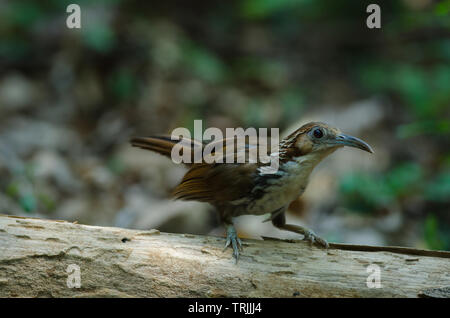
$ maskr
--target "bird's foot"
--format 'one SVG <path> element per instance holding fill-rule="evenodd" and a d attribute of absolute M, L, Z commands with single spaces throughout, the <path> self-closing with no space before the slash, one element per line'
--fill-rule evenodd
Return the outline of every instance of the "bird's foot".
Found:
<path fill-rule="evenodd" d="M 240 256 L 239 251 L 243 251 L 242 243 L 238 236 L 236 231 L 233 225 L 227 225 L 227 237 L 225 246 L 223 251 L 225 251 L 227 247 L 231 246 L 233 249 L 233 256 L 235 259 L 236 264 L 238 262 L 239 254 Z"/>
<path fill-rule="evenodd" d="M 311 245 L 315 243 L 327 249 L 329 248 L 329 246 L 328 242 L 324 239 L 315 234 L 314 232 L 310 230 L 306 230 L 306 231 L 304 234 L 304 239 L 302 240 L 308 241 L 312 244 Z"/>

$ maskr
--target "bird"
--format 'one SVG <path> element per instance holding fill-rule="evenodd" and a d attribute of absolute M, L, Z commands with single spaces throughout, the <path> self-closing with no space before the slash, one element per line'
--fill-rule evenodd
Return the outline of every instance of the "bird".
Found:
<path fill-rule="evenodd" d="M 243 163 L 211 162 L 201 161 L 186 163 L 188 169 L 181 181 L 170 194 L 176 199 L 206 202 L 215 207 L 226 230 L 226 239 L 224 251 L 229 247 L 233 249 L 232 254 L 237 264 L 240 255 L 243 251 L 243 244 L 237 233 L 233 222 L 234 218 L 243 215 L 268 215 L 267 221 L 271 221 L 274 226 L 279 229 L 289 231 L 302 235 L 304 240 L 325 248 L 329 247 L 328 242 L 309 229 L 299 225 L 287 224 L 285 214 L 289 204 L 303 194 L 306 188 L 312 171 L 322 160 L 339 148 L 346 146 L 357 148 L 373 154 L 373 148 L 363 140 L 343 133 L 338 129 L 321 122 L 310 122 L 303 125 L 284 138 L 279 141 L 277 152 L 273 152 L 269 149 L 268 154 L 277 156 L 278 162 L 278 170 L 274 173 L 267 173 L 268 163 L 247 160 Z M 130 141 L 132 146 L 150 150 L 170 158 L 175 145 L 181 144 L 182 151 L 203 150 L 207 145 L 203 142 L 185 137 L 162 135 L 157 135 L 146 137 L 133 137 Z M 248 153 L 251 147 L 250 142 L 245 142 L 244 152 Z M 232 155 L 237 158 L 239 149 Z M 226 144 L 219 151 L 225 152 Z"/>

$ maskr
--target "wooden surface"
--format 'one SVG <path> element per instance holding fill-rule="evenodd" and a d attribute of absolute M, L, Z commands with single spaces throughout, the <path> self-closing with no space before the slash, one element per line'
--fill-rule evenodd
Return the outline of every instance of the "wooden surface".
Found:
<path fill-rule="evenodd" d="M 258 240 L 243 240 L 244 251 L 237 265 L 231 258 L 231 248 L 223 252 L 224 238 L 191 235 L 160 233 L 156 230 L 144 231 L 81 225 L 68 222 L 6 216 L 0 216 L 0 297 L 329 297 L 448 297 L 450 282 L 450 253 L 402 248 L 390 248 L 333 244 L 328 251 L 310 245 L 302 241 L 289 242 L 274 239 Z M 381 288 L 367 288 L 368 275 L 367 267 L 374 264 L 379 266 Z M 80 269 L 80 287 L 69 288 L 68 281 L 73 273 L 74 266 Z"/>

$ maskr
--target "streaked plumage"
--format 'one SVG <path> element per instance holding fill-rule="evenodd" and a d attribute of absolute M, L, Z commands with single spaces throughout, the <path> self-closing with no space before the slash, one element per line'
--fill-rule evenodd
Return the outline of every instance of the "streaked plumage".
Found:
<path fill-rule="evenodd" d="M 324 123 L 312 122 L 301 127 L 279 142 L 278 154 L 280 163 L 278 172 L 272 174 L 264 173 L 268 165 L 260 162 L 230 163 L 208 163 L 204 162 L 187 164 L 189 169 L 178 186 L 173 190 L 173 196 L 177 199 L 207 202 L 215 206 L 227 228 L 228 237 L 227 244 L 233 244 L 234 258 L 238 258 L 240 241 L 236 236 L 232 221 L 233 217 L 247 214 L 258 215 L 270 213 L 273 224 L 280 228 L 305 235 L 305 239 L 316 240 L 319 244 L 327 246 L 326 241 L 321 239 L 310 231 L 298 226 L 285 224 L 284 212 L 289 204 L 304 192 L 308 182 L 309 176 L 316 165 L 324 158 L 340 147 L 346 145 L 372 152 L 370 146 L 357 138 L 342 134 L 338 129 L 330 127 Z M 205 145 L 197 141 L 185 138 L 172 140 L 170 136 L 155 136 L 151 137 L 136 137 L 131 140 L 132 145 L 157 152 L 170 158 L 173 146 L 179 143 L 185 152 L 191 150 L 193 159 L 193 151 L 202 151 Z M 234 158 L 248 154 L 249 148 L 255 145 L 246 144 L 244 149 L 239 149 L 233 153 Z M 221 152 L 225 153 L 227 147 L 223 147 Z"/>

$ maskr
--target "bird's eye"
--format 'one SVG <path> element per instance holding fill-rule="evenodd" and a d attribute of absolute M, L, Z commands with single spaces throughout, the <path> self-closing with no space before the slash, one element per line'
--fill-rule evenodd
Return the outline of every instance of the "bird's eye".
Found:
<path fill-rule="evenodd" d="M 315 138 L 319 138 L 318 139 L 323 137 L 323 133 L 321 129 L 317 128 L 315 130 L 314 128 L 313 134 Z"/>

